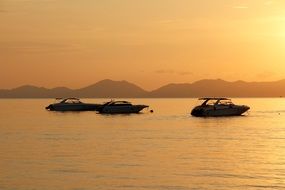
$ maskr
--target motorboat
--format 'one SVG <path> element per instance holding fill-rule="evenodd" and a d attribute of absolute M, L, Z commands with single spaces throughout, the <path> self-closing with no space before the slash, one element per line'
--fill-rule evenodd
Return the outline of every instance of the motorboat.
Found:
<path fill-rule="evenodd" d="M 51 104 L 45 108 L 50 111 L 96 111 L 101 105 L 102 104 L 98 104 L 84 103 L 79 100 L 81 99 L 75 98 L 56 98 L 56 103 Z"/>
<path fill-rule="evenodd" d="M 251 107 L 244 105 L 236 105 L 228 98 L 202 98 L 198 99 L 203 101 L 202 105 L 197 106 L 192 110 L 191 114 L 192 116 L 201 117 L 210 117 L 229 116 L 239 116 L 243 114 L 248 111 Z"/>
<path fill-rule="evenodd" d="M 110 100 L 112 101 L 107 102 L 104 104 L 98 109 L 99 113 L 112 114 L 125 114 L 134 113 L 138 113 L 144 109 L 150 107 L 147 105 L 134 105 L 131 103 L 127 101 L 116 101 Z"/>

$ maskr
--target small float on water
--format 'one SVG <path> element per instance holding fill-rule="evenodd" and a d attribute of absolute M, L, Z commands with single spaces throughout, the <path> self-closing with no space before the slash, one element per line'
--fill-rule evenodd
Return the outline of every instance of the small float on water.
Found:
<path fill-rule="evenodd" d="M 84 103 L 79 100 L 81 99 L 75 98 L 56 98 L 56 103 L 51 104 L 45 108 L 50 111 L 96 111 L 101 105 L 102 104 L 98 104 Z"/>
<path fill-rule="evenodd" d="M 144 109 L 150 107 L 147 105 L 134 105 L 131 103 L 127 101 L 116 101 L 110 100 L 112 101 L 107 102 L 104 104 L 98 109 L 99 113 L 108 114 L 123 114 L 138 113 Z"/>
<path fill-rule="evenodd" d="M 202 98 L 198 99 L 203 101 L 202 105 L 197 106 L 192 110 L 191 114 L 192 116 L 201 117 L 210 117 L 229 116 L 239 116 L 243 114 L 248 111 L 251 107 L 244 105 L 236 105 L 228 98 Z"/>

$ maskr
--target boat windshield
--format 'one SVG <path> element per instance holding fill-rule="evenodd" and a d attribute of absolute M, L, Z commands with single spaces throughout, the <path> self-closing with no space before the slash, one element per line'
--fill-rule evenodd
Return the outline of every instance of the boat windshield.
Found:
<path fill-rule="evenodd" d="M 205 101 L 204 101 L 202 105 L 206 106 L 207 105 L 216 105 L 214 104 L 218 101 L 216 100 L 207 100 Z"/>
<path fill-rule="evenodd" d="M 114 101 L 116 102 L 112 102 L 112 103 L 108 105 L 117 106 L 122 106 L 131 105 L 131 103 L 126 101 Z"/>
<path fill-rule="evenodd" d="M 56 98 L 54 102 L 55 103 L 60 103 L 65 99 L 61 98 Z"/>
<path fill-rule="evenodd" d="M 200 99 L 205 101 L 202 103 L 202 106 L 206 106 L 221 105 L 231 105 L 233 104 L 231 100 L 229 99 L 224 98 L 218 99 L 214 98 L 211 98 L 207 99 Z"/>
<path fill-rule="evenodd" d="M 232 105 L 233 104 L 231 100 L 220 100 L 218 104 L 221 105 Z"/>
<path fill-rule="evenodd" d="M 79 99 L 75 98 L 69 98 L 62 100 L 61 103 L 70 104 L 75 104 L 82 103 Z"/>

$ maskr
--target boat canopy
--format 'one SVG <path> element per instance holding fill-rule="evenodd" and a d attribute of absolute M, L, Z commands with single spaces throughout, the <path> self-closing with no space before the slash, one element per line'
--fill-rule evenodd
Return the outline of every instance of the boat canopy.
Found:
<path fill-rule="evenodd" d="M 226 98 L 219 97 L 221 98 L 217 97 L 205 97 L 203 98 L 199 98 L 199 100 L 209 100 L 207 101 L 212 100 L 230 100 L 232 99 Z"/>
<path fill-rule="evenodd" d="M 79 100 L 79 98 L 71 97 L 69 98 L 54 98 L 57 100 L 68 100 L 66 99 L 75 100 Z"/>
<path fill-rule="evenodd" d="M 108 105 L 131 105 L 131 103 L 127 101 L 112 101 L 108 102 Z"/>
<path fill-rule="evenodd" d="M 56 98 L 57 101 L 60 101 L 60 103 L 81 103 L 80 99 L 78 98 L 71 97 L 73 98 Z"/>
<path fill-rule="evenodd" d="M 113 101 L 113 103 L 120 104 L 130 104 L 130 102 L 126 101 Z"/>

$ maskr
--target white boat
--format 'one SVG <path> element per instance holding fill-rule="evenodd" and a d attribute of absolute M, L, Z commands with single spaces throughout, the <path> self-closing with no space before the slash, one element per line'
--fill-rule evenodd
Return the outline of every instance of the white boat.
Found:
<path fill-rule="evenodd" d="M 198 117 L 210 117 L 229 116 L 239 116 L 243 114 L 249 110 L 250 108 L 249 106 L 243 105 L 236 105 L 233 103 L 232 103 L 231 99 L 225 98 L 201 98 L 198 100 L 203 100 L 203 103 L 192 110 L 191 115 Z"/>
<path fill-rule="evenodd" d="M 98 109 L 99 111 L 99 113 L 112 114 L 125 114 L 134 113 L 138 113 L 145 108 L 150 107 L 147 105 L 132 105 L 130 102 L 126 101 L 110 101 L 100 106 L 102 107 Z"/>
<path fill-rule="evenodd" d="M 56 103 L 51 104 L 45 108 L 50 111 L 96 111 L 101 105 L 102 104 L 98 104 L 84 103 L 79 100 L 81 99 L 75 98 L 57 98 L 56 101 Z"/>

